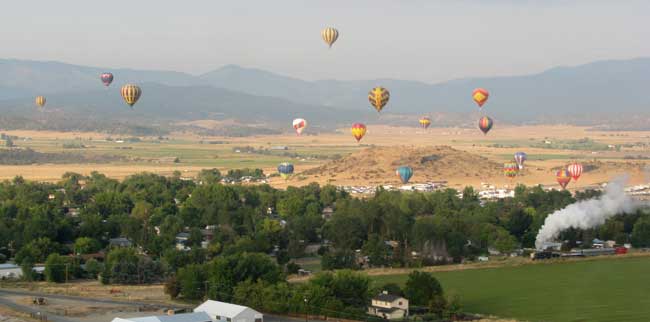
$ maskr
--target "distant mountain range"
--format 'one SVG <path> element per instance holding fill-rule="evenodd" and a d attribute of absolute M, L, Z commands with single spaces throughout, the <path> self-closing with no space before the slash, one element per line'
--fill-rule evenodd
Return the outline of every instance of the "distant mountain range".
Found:
<path fill-rule="evenodd" d="M 485 87 L 492 95 L 482 111 L 499 121 L 519 123 L 531 123 L 543 121 L 598 124 L 607 122 L 609 116 L 629 115 L 647 117 L 650 113 L 650 97 L 645 90 L 650 82 L 650 58 L 602 61 L 574 67 L 557 67 L 534 75 L 463 79 L 434 84 L 413 81 L 388 79 L 349 81 L 324 80 L 318 81 L 306 81 L 261 70 L 231 65 L 197 76 L 179 72 L 100 68 L 72 65 L 63 63 L 0 59 L 0 113 L 30 117 L 34 110 L 33 97 L 42 94 L 48 97 L 47 109 L 63 113 L 100 118 L 152 121 L 159 120 L 231 119 L 252 123 L 286 124 L 294 117 L 304 117 L 324 126 L 349 124 L 356 121 L 387 122 L 403 119 L 410 119 L 422 114 L 439 115 L 457 115 L 478 116 L 478 109 L 469 96 L 475 87 Z M 367 91 L 374 86 L 384 86 L 391 91 L 391 99 L 380 118 L 367 102 Z M 127 82 L 139 83 L 144 93 L 133 112 L 119 98 L 118 87 Z M 106 71 L 115 73 L 115 81 L 110 88 L 104 88 L 99 79 L 99 74 Z"/>

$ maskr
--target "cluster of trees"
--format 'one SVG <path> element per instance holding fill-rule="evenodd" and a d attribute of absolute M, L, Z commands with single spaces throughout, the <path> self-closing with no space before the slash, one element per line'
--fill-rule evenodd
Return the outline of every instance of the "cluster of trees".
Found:
<path fill-rule="evenodd" d="M 140 125 L 146 122 L 135 123 L 130 121 L 122 121 L 102 119 L 98 119 L 85 115 L 83 118 L 72 116 L 66 113 L 57 114 L 51 113 L 47 115 L 47 120 L 43 121 L 43 115 L 39 114 L 34 117 L 25 117 L 8 113 L 0 117 L 0 128 L 7 130 L 43 130 L 73 132 L 75 131 L 84 132 L 125 133 L 140 136 L 151 136 L 165 134 L 169 132 L 167 125 L 157 126 Z"/>
<path fill-rule="evenodd" d="M 11 257 L 28 272 L 35 263 L 46 263 L 46 278 L 54 282 L 100 276 L 103 283 L 147 283 L 164 280 L 171 295 L 191 299 L 207 295 L 213 298 L 270 303 L 250 294 L 282 299 L 282 306 L 268 311 L 293 312 L 300 306 L 301 295 L 295 298 L 293 294 L 309 293 L 309 301 L 323 301 L 316 306 L 344 312 L 348 307 L 360 308 L 346 301 L 366 301 L 368 296 L 346 295 L 323 279 L 359 277 L 350 272 L 323 275 L 304 285 L 288 291 L 284 276 L 287 271 L 295 272 L 297 267 L 291 260 L 304 256 L 307 245 L 319 244 L 323 269 L 357 269 L 361 266 L 416 267 L 460 261 L 486 253 L 489 247 L 507 253 L 521 247 L 532 247 L 537 233 L 547 215 L 576 201 L 599 195 L 595 190 L 572 195 L 566 191 L 545 191 L 540 187 L 517 187 L 514 198 L 484 202 L 472 188 L 465 188 L 461 197 L 452 189 L 428 193 L 406 193 L 378 190 L 374 197 L 363 199 L 354 198 L 333 186 L 309 185 L 278 190 L 266 185 L 220 185 L 221 174 L 217 169 L 201 171 L 196 182 L 181 180 L 180 173 L 167 177 L 146 173 L 131 176 L 120 182 L 95 172 L 88 176 L 67 172 L 59 183 L 39 183 L 26 181 L 19 177 L 0 184 L 0 261 Z M 650 213 L 639 211 L 633 214 L 617 215 L 595 229 L 569 229 L 560 236 L 574 246 L 581 240 L 587 246 L 595 238 L 633 244 L 638 247 L 650 247 Z M 454 306 L 456 302 L 439 296 L 418 305 L 435 308 Z M 110 249 L 109 240 L 117 237 L 126 237 L 133 243 L 133 247 Z M 177 250 L 175 237 L 182 232 L 189 234 L 185 245 L 191 250 Z M 101 250 L 106 251 L 105 260 L 83 259 Z M 322 214 L 325 207 L 334 209 L 331 218 L 325 219 Z M 231 172 L 236 175 L 254 173 L 251 169 Z M 203 236 L 208 229 L 213 237 L 208 240 Z"/>
<path fill-rule="evenodd" d="M 38 152 L 28 148 L 21 148 L 19 149 L 4 149 L 0 150 L 0 164 L 5 165 L 19 165 L 43 163 L 56 163 L 60 164 L 71 163 L 95 163 L 112 162 L 121 160 L 121 157 L 112 155 L 97 155 L 87 156 L 76 153 L 48 153 Z M 13 141 L 9 141 L 12 139 L 8 139 L 4 142 L 12 142 L 11 144 L 13 147 Z"/>

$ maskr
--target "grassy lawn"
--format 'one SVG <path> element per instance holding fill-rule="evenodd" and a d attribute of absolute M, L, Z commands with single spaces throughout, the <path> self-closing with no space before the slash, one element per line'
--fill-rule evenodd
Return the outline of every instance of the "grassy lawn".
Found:
<path fill-rule="evenodd" d="M 486 269 L 434 273 L 446 291 L 460 294 L 465 311 L 533 321 L 650 321 L 650 257 L 642 258 L 615 258 L 592 261 L 583 261 Z M 372 276 L 374 285 L 380 285 L 387 282 L 405 283 L 407 275 Z"/>

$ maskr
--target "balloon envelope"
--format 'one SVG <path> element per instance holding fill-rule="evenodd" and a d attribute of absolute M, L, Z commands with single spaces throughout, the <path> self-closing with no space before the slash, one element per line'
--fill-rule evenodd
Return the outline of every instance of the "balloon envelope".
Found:
<path fill-rule="evenodd" d="M 298 119 L 294 119 L 292 125 L 297 134 L 300 135 L 307 125 L 307 121 L 301 118 L 296 118 Z"/>
<path fill-rule="evenodd" d="M 279 164 L 277 169 L 280 174 L 280 176 L 286 180 L 294 171 L 294 167 L 293 164 L 284 162 L 286 163 L 284 163 Z"/>
<path fill-rule="evenodd" d="M 337 29 L 330 27 L 326 27 L 328 28 L 324 28 L 321 32 L 321 35 L 326 44 L 331 48 L 334 43 L 338 39 L 339 33 Z"/>
<path fill-rule="evenodd" d="M 105 86 L 109 86 L 112 82 L 114 78 L 112 73 L 102 73 L 100 76 L 100 78 L 102 82 Z"/>
<path fill-rule="evenodd" d="M 516 152 L 514 155 L 515 162 L 516 162 L 520 170 L 523 169 L 524 163 L 527 159 L 527 154 L 524 152 Z"/>
<path fill-rule="evenodd" d="M 355 123 L 351 128 L 351 132 L 353 136 L 357 141 L 358 142 L 363 138 L 366 132 L 366 127 L 364 124 L 360 123 Z"/>
<path fill-rule="evenodd" d="M 407 166 L 401 166 L 403 167 L 399 167 L 396 171 L 396 174 L 400 179 L 403 184 L 404 184 L 408 183 L 413 174 L 413 169 Z"/>
<path fill-rule="evenodd" d="M 375 87 L 368 93 L 368 97 L 369 101 L 374 108 L 379 112 L 382 110 L 389 100 L 390 96 L 389 92 L 386 88 L 380 87 Z"/>
<path fill-rule="evenodd" d="M 513 178 L 518 175 L 519 169 L 517 164 L 512 162 L 507 162 L 509 163 L 504 163 L 503 168 L 504 174 L 506 177 Z"/>
<path fill-rule="evenodd" d="M 480 130 L 485 134 L 487 134 L 491 129 L 493 125 L 493 120 L 489 117 L 485 116 L 480 119 L 479 120 L 478 125 Z"/>
<path fill-rule="evenodd" d="M 568 184 L 571 180 L 571 176 L 568 171 L 569 170 L 563 169 L 556 171 L 556 180 L 564 190 Z"/>
<path fill-rule="evenodd" d="M 419 119 L 419 122 L 422 128 L 426 129 L 430 126 L 431 122 L 430 118 L 428 117 L 423 117 Z"/>
<path fill-rule="evenodd" d="M 142 92 L 139 86 L 132 84 L 125 84 L 121 89 L 121 95 L 126 103 L 130 106 L 132 106 L 138 101 L 140 97 Z"/>
<path fill-rule="evenodd" d="M 35 104 L 40 108 L 42 108 L 46 103 L 46 98 L 43 96 L 37 96 L 35 99 Z"/>
<path fill-rule="evenodd" d="M 577 181 L 581 175 L 583 171 L 583 166 L 580 164 L 575 162 L 573 163 L 567 167 L 567 170 L 574 181 Z"/>
<path fill-rule="evenodd" d="M 478 88 L 473 91 L 472 96 L 473 100 L 477 103 L 480 108 L 484 105 L 487 100 L 489 96 L 489 92 L 486 90 L 482 88 Z"/>

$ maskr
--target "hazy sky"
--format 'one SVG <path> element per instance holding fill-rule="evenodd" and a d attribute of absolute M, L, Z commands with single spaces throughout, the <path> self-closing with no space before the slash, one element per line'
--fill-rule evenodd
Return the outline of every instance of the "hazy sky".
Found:
<path fill-rule="evenodd" d="M 199 74 L 229 64 L 260 68 L 305 79 L 361 79 L 384 78 L 412 79 L 433 82 L 462 77 L 525 74 L 560 65 L 576 65 L 603 59 L 623 59 L 650 55 L 650 0 L 540 0 L 536 1 L 518 0 L 326 0 L 226 0 L 105 0 L 23 0 L 4 2 L 0 14 L 0 58 L 13 58 L 61 61 L 84 65 L 175 70 Z M 340 38 L 330 51 L 321 39 L 320 31 L 325 25 L 339 28 Z"/>

